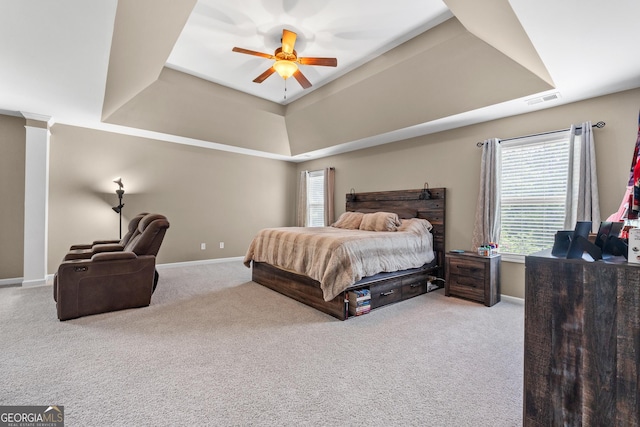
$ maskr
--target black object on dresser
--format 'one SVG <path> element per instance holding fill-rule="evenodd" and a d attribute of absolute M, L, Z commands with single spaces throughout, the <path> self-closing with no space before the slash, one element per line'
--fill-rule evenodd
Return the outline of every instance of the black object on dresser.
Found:
<path fill-rule="evenodd" d="M 548 250 L 525 257 L 525 324 L 523 425 L 531 426 L 640 426 L 640 264 L 630 264 L 621 256 L 593 262 L 577 259 L 554 258 Z"/>
<path fill-rule="evenodd" d="M 451 252 L 446 254 L 445 291 L 445 296 L 456 296 L 480 302 L 489 307 L 500 301 L 500 265 L 501 257 L 498 253 L 488 256 L 481 256 L 476 253 L 470 252 Z"/>

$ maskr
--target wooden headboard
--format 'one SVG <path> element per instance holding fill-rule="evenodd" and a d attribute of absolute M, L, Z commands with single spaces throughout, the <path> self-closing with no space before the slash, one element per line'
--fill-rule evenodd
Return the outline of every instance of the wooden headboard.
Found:
<path fill-rule="evenodd" d="M 444 277 L 445 247 L 445 220 L 446 198 L 446 188 L 429 188 L 430 198 L 426 199 L 421 197 L 424 193 L 424 189 L 389 191 L 358 193 L 346 193 L 346 211 L 373 212 L 380 211 L 397 213 L 402 218 L 415 217 L 427 219 L 433 226 L 434 250 L 439 268 L 439 277 Z"/>

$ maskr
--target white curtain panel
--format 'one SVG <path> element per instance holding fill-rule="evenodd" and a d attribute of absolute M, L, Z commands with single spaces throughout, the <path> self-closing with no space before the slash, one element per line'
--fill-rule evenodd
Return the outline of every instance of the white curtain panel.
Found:
<path fill-rule="evenodd" d="M 332 166 L 324 169 L 324 212 L 325 226 L 329 226 L 335 222 L 334 194 L 335 180 L 335 170 Z"/>
<path fill-rule="evenodd" d="M 601 220 L 600 214 L 595 151 L 591 121 L 582 123 L 581 127 L 571 126 L 570 131 L 570 152 L 566 202 L 565 229 L 573 229 L 577 221 L 592 221 L 592 231 L 597 231 Z"/>
<path fill-rule="evenodd" d="M 499 243 L 500 233 L 500 185 L 499 181 L 500 173 L 500 164 L 499 160 L 500 150 L 500 144 L 497 138 L 485 140 L 483 145 L 479 192 L 475 215 L 474 230 L 472 238 L 472 248 L 475 252 L 479 246 L 492 242 Z"/>
<path fill-rule="evenodd" d="M 308 170 L 300 171 L 298 186 L 298 195 L 296 215 L 296 224 L 298 227 L 302 227 L 306 226 L 307 218 L 307 180 Z"/>

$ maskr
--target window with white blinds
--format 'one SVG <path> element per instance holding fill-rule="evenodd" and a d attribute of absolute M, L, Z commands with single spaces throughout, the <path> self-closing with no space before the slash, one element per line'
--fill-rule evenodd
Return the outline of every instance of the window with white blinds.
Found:
<path fill-rule="evenodd" d="M 324 203 L 324 180 L 325 182 L 324 170 L 319 170 L 317 171 L 310 171 L 307 176 L 307 226 L 312 227 L 320 227 L 325 226 Z"/>
<path fill-rule="evenodd" d="M 500 253 L 527 255 L 553 246 L 556 231 L 564 229 L 565 204 L 569 156 L 569 132 L 562 131 L 548 134 L 501 142 L 500 157 L 501 173 L 500 171 L 501 223 Z"/>

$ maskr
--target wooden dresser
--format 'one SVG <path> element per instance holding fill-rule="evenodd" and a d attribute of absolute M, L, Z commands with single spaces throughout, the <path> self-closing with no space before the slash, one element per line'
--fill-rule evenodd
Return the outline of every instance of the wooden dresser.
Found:
<path fill-rule="evenodd" d="M 627 263 L 623 257 L 595 262 L 562 259 L 551 256 L 549 250 L 526 257 L 525 288 L 524 408 L 523 424 L 527 426 L 640 426 L 640 265 Z"/>
<path fill-rule="evenodd" d="M 488 306 L 492 306 L 500 301 L 500 262 L 501 258 L 499 254 L 487 256 L 481 256 L 476 253 L 471 252 L 457 253 L 450 252 L 446 254 L 445 293 L 446 296 L 456 296 L 480 302 Z"/>

